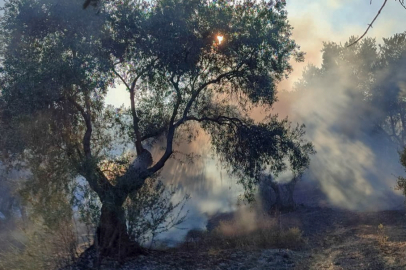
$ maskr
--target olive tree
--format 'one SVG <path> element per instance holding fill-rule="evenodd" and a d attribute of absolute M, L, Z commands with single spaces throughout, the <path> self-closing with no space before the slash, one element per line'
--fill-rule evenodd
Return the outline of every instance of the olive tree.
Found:
<path fill-rule="evenodd" d="M 255 106 L 270 107 L 276 100 L 275 85 L 291 71 L 290 61 L 292 57 L 301 62 L 303 56 L 292 39 L 285 6 L 282 2 L 248 0 L 233 4 L 227 1 L 181 0 L 157 0 L 150 3 L 130 0 L 107 1 L 96 10 L 81 8 L 81 0 L 64 2 L 48 0 L 11 0 L 6 2 L 1 19 L 1 36 L 3 43 L 1 70 L 1 158 L 13 165 L 19 164 L 28 168 L 32 165 L 45 169 L 51 168 L 39 181 L 54 188 L 63 188 L 73 177 L 82 176 L 97 194 L 102 204 L 96 239 L 102 255 L 126 256 L 140 249 L 128 233 L 123 205 L 127 198 L 142 188 L 148 179 L 157 175 L 177 150 L 178 143 L 191 142 L 196 136 L 196 130 L 202 129 L 210 136 L 213 150 L 229 173 L 238 179 L 245 189 L 246 198 L 251 199 L 263 170 L 276 174 L 288 168 L 299 174 L 308 166 L 313 147 L 303 139 L 304 126 L 292 127 L 287 120 L 280 121 L 276 116 L 268 115 L 261 121 L 250 118 L 250 109 Z M 130 108 L 119 110 L 104 107 L 104 97 L 112 84 L 123 84 L 129 92 Z M 117 146 L 135 149 L 136 157 L 133 162 L 122 162 Z M 112 178 L 105 169 L 105 163 L 114 163 L 121 169 Z M 153 157 L 150 150 L 156 148 L 162 151 Z"/>

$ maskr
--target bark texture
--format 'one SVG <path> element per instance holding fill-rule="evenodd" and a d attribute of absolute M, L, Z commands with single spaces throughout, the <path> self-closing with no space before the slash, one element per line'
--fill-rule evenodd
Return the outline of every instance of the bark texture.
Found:
<path fill-rule="evenodd" d="M 131 192 L 135 192 L 141 188 L 146 178 L 146 172 L 153 162 L 151 154 L 147 150 L 143 150 L 143 153 L 136 158 L 126 173 L 118 180 L 118 184 L 114 186 L 110 186 L 104 193 L 99 224 L 96 232 L 95 245 L 98 251 L 100 258 L 109 257 L 122 261 L 127 257 L 139 254 L 144 253 L 143 248 L 137 243 L 130 238 L 127 228 L 125 212 L 123 206 L 126 199 Z"/>
<path fill-rule="evenodd" d="M 135 242 L 130 239 L 127 229 L 124 210 L 122 206 L 110 206 L 102 205 L 100 221 L 96 234 L 96 246 L 101 257 L 111 257 L 119 260 L 120 261 L 124 260 L 126 257 L 142 253 L 142 248 Z"/>

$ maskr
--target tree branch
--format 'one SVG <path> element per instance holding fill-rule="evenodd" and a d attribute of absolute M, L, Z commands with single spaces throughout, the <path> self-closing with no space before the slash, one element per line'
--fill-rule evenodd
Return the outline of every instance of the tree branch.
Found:
<path fill-rule="evenodd" d="M 85 110 L 78 102 L 71 97 L 68 97 L 68 101 L 72 103 L 78 110 L 82 116 L 85 122 L 86 128 L 85 134 L 82 142 L 85 155 L 85 162 L 84 166 L 80 170 L 82 175 L 88 182 L 90 186 L 100 197 L 101 201 L 104 201 L 108 192 L 113 187 L 105 176 L 98 167 L 92 164 L 91 143 L 92 126 L 90 112 L 90 99 L 85 97 L 85 104 L 87 112 Z M 81 151 L 77 150 L 79 156 L 81 156 L 80 152 Z"/>
<path fill-rule="evenodd" d="M 80 104 L 75 101 L 72 97 L 68 97 L 68 101 L 72 103 L 78 110 L 81 114 L 85 122 L 86 128 L 85 134 L 82 141 L 84 153 L 86 157 L 87 158 L 91 158 L 91 142 L 90 142 L 92 131 L 91 117 L 90 116 Z M 89 105 L 88 103 L 87 108 Z"/>
<path fill-rule="evenodd" d="M 120 79 L 124 84 L 129 91 L 131 88 L 123 77 L 113 68 L 112 71 L 113 69 L 113 71 Z"/>
<path fill-rule="evenodd" d="M 160 135 L 166 131 L 167 129 L 167 125 L 166 127 L 165 125 L 160 128 L 152 132 L 141 137 L 141 141 L 145 141 L 146 140 Z"/>
<path fill-rule="evenodd" d="M 364 33 L 356 40 L 347 46 L 348 47 L 349 47 L 355 44 L 361 40 L 367 33 L 372 27 L 373 24 L 380 14 L 387 2 L 387 0 L 384 0 L 384 3 L 383 4 L 376 15 L 372 21 L 368 26 L 368 27 Z"/>
<path fill-rule="evenodd" d="M 238 71 L 238 70 L 242 65 L 242 63 L 237 66 L 235 70 L 219 75 L 217 78 L 204 83 L 193 93 L 191 98 L 187 104 L 185 109 L 183 115 L 182 119 L 181 119 L 174 124 L 174 120 L 176 116 L 178 107 L 175 104 L 174 112 L 172 116 L 168 132 L 167 139 L 167 144 L 165 152 L 157 163 L 153 167 L 149 168 L 149 172 L 152 174 L 156 172 L 162 168 L 168 159 L 169 159 L 173 152 L 173 144 L 174 134 L 177 127 L 184 123 L 187 119 L 187 115 L 191 107 L 198 96 L 203 89 L 212 84 L 220 82 L 224 78 L 229 77 Z M 179 96 L 178 97 L 178 103 L 179 101 Z M 173 82 L 173 76 L 172 79 Z M 176 90 L 179 91 L 179 89 Z"/>
<path fill-rule="evenodd" d="M 118 72 L 114 69 L 113 70 L 113 71 L 120 79 L 124 84 L 128 90 L 129 90 L 130 94 L 131 112 L 133 120 L 133 126 L 135 139 L 135 143 L 137 154 L 139 156 L 142 152 L 143 148 L 141 143 L 142 141 L 141 134 L 139 128 L 139 122 L 140 120 L 136 112 L 135 107 L 135 99 L 134 101 L 135 95 L 135 87 L 138 80 L 142 75 L 142 71 L 133 81 L 130 86 Z"/>
<path fill-rule="evenodd" d="M 138 155 L 142 154 L 143 148 L 141 142 L 142 141 L 141 134 L 139 128 L 139 121 L 140 121 L 135 109 L 135 102 L 134 97 L 135 99 L 135 93 L 134 91 L 137 80 L 139 79 L 141 75 L 138 75 L 134 80 L 132 83 L 131 88 L 129 88 L 130 93 L 131 111 L 132 116 L 133 120 L 133 126 L 135 138 L 135 143 L 137 154 Z"/>
<path fill-rule="evenodd" d="M 177 94 L 177 100 L 175 105 L 173 111 L 170 121 L 169 125 L 170 127 L 174 125 L 173 124 L 178 113 L 178 110 L 180 105 L 182 101 L 182 96 L 179 88 L 179 84 L 180 76 L 178 76 L 178 78 L 176 82 L 175 83 L 174 78 L 175 74 L 174 73 L 170 80 L 173 86 L 174 87 Z"/>
<path fill-rule="evenodd" d="M 222 121 L 227 121 L 227 123 L 229 123 L 233 124 L 237 126 L 236 122 L 237 124 L 238 122 L 238 126 L 245 126 L 245 123 L 240 119 L 235 117 L 231 117 L 221 116 L 221 115 L 214 118 L 208 117 L 206 117 L 198 118 L 194 116 L 190 116 L 186 118 L 186 121 L 191 121 L 189 120 L 200 122 L 208 121 L 210 122 L 214 122 L 220 125 L 224 124 L 226 123 Z"/>
<path fill-rule="evenodd" d="M 406 4 L 405 6 L 404 0 L 399 0 L 400 5 L 405 9 L 406 9 Z"/>
<path fill-rule="evenodd" d="M 224 73 L 220 75 L 215 79 L 209 81 L 205 83 L 204 83 L 193 93 L 191 98 L 187 104 L 183 114 L 183 118 L 180 123 L 181 124 L 187 117 L 188 112 L 189 112 L 191 107 L 198 96 L 203 89 L 212 84 L 218 83 L 224 78 L 230 78 L 240 69 L 243 64 L 244 63 L 240 63 L 236 68 L 236 69 L 226 73 Z"/>

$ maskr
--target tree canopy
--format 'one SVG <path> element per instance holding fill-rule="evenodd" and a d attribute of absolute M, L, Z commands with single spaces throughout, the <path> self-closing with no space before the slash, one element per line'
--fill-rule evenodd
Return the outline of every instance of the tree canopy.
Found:
<path fill-rule="evenodd" d="M 4 14 L 1 18 L 1 38 L 4 46 L 1 52 L 0 94 L 1 128 L 0 150 L 2 160 L 13 165 L 20 164 L 36 174 L 29 183 L 37 182 L 63 189 L 78 175 L 85 178 L 103 204 L 97 239 L 103 253 L 109 254 L 117 245 L 129 242 L 122 205 L 129 195 L 140 189 L 148 178 L 156 175 L 174 153 L 177 144 L 193 140 L 198 126 L 210 135 L 213 149 L 229 172 L 240 180 L 246 191 L 246 197 L 250 199 L 261 174 L 266 169 L 276 174 L 289 168 L 299 175 L 308 165 L 314 147 L 303 139 L 304 126 L 291 127 L 288 121 L 269 115 L 262 122 L 250 118 L 250 109 L 254 106 L 271 106 L 276 100 L 276 84 L 291 71 L 290 58 L 302 61 L 303 55 L 292 38 L 283 2 L 263 1 L 244 1 L 242 5 L 232 5 L 229 1 L 177 0 L 159 0 L 151 3 L 127 0 L 105 2 L 98 10 L 82 9 L 81 1 L 57 2 L 50 0 L 12 0 L 5 3 Z M 115 84 L 124 84 L 129 93 L 131 107 L 119 109 L 104 106 L 105 93 Z M 117 148 L 134 147 L 137 155 L 136 160 L 123 159 Z M 152 157 L 150 150 L 163 144 L 163 155 Z M 109 174 L 105 166 L 106 162 L 115 164 L 115 174 Z M 222 36 L 224 41 L 218 42 L 217 36 Z"/>

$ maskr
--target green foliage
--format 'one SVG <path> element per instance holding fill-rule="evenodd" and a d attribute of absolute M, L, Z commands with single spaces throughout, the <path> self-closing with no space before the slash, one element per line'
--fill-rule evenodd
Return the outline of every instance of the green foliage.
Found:
<path fill-rule="evenodd" d="M 75 194 L 78 194 L 72 198 L 71 204 L 77 207 L 79 215 L 79 220 L 84 223 L 85 223 L 87 227 L 91 227 L 90 228 L 93 233 L 99 221 L 101 213 L 101 204 L 99 199 L 96 193 L 90 189 L 86 183 L 82 184 L 78 183 L 75 187 Z"/>
<path fill-rule="evenodd" d="M 87 97 L 94 96 L 89 101 L 95 114 L 101 110 L 103 106 L 102 100 L 94 97 L 105 95 L 109 78 L 103 76 L 108 59 L 93 51 L 97 32 L 93 29 L 100 29 L 104 20 L 102 16 L 93 16 L 84 19 L 84 12 L 77 6 L 80 2 L 58 3 L 44 0 L 42 1 L 10 1 L 5 4 L 4 14 L 1 18 L 1 36 L 4 43 L 1 80 L 1 102 L 2 106 L 1 129 L 4 138 L 1 142 L 2 151 L 11 155 L 1 155 L 2 159 L 13 157 L 13 162 L 19 161 L 26 164 L 24 154 L 37 155 L 34 159 L 42 160 L 44 155 L 52 155 L 58 151 L 54 158 L 58 157 L 65 162 L 69 161 L 81 139 L 84 130 L 81 124 L 80 113 L 75 106 L 69 99 L 74 99 L 79 102 Z"/>
<path fill-rule="evenodd" d="M 238 176 L 246 191 L 245 198 L 252 201 L 255 188 L 259 182 L 261 175 L 257 173 L 268 169 L 276 175 L 281 172 L 287 169 L 288 163 L 296 174 L 301 174 L 310 162 L 309 155 L 314 153 L 312 144 L 307 143 L 303 140 L 304 130 L 304 126 L 298 126 L 294 129 L 290 129 L 290 124 L 287 120 L 279 121 L 275 116 L 263 123 L 257 124 L 230 121 L 230 125 L 207 127 L 212 129 L 212 143 L 215 150 L 219 153 L 222 160 L 228 164 L 230 172 Z"/>

